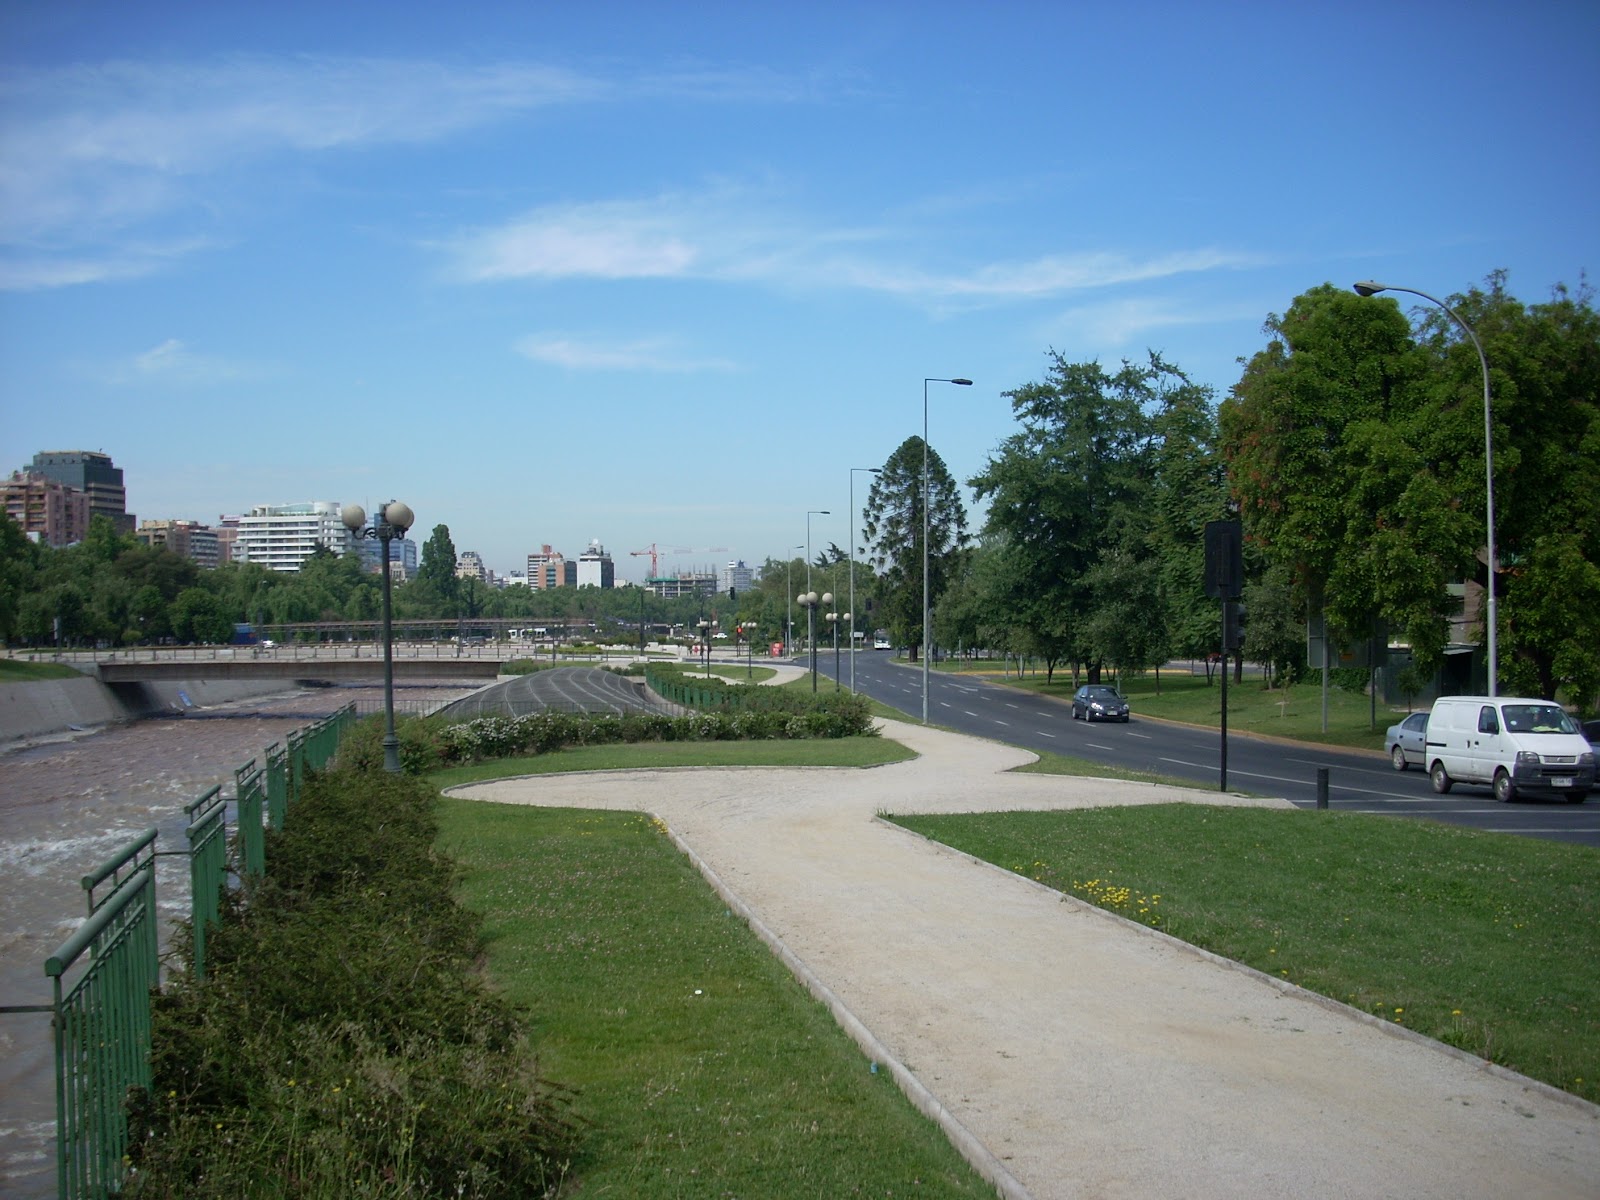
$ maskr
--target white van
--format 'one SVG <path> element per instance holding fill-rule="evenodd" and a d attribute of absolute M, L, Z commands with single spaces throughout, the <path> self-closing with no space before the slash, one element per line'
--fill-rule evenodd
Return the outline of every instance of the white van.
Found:
<path fill-rule="evenodd" d="M 1429 718 L 1424 748 L 1425 760 L 1435 792 L 1448 793 L 1456 781 L 1490 785 L 1497 800 L 1508 803 L 1523 793 L 1543 793 L 1581 804 L 1595 783 L 1595 756 L 1592 748 L 1570 716 L 1553 701 L 1514 697 L 1459 696 L 1436 699 Z"/>

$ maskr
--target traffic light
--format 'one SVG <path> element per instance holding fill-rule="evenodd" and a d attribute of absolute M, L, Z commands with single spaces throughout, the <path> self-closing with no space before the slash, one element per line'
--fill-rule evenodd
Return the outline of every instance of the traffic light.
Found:
<path fill-rule="evenodd" d="M 1246 616 L 1243 606 L 1234 600 L 1224 601 L 1223 626 L 1223 651 L 1228 652 L 1241 651 L 1246 621 Z"/>

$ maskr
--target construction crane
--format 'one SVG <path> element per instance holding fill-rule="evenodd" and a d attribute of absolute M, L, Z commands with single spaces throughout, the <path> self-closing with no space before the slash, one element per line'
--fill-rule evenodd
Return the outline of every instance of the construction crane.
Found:
<path fill-rule="evenodd" d="M 648 555 L 650 559 L 650 578 L 660 578 L 658 561 L 659 557 L 658 545 L 652 542 L 647 548 L 630 552 L 631 556 L 641 556 Z M 729 553 L 729 547 L 719 547 L 697 548 L 674 547 L 671 552 L 676 555 L 681 555 L 705 553 Z"/>
<path fill-rule="evenodd" d="M 647 554 L 650 558 L 650 578 L 659 578 L 657 545 L 653 543 L 647 548 L 630 552 L 631 556 L 641 556 Z"/>

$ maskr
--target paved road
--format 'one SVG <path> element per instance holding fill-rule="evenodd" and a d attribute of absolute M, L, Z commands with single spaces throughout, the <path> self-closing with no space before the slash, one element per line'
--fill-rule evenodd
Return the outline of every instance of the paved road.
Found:
<path fill-rule="evenodd" d="M 1229 733 L 1228 782 L 1230 790 L 1284 797 L 1302 808 L 1316 805 L 1316 768 L 1329 768 L 1329 808 L 1345 811 L 1426 817 L 1483 830 L 1549 838 L 1600 848 L 1600 796 L 1580 806 L 1550 801 L 1520 801 L 1511 805 L 1496 804 L 1488 789 L 1459 784 L 1449 796 L 1436 795 L 1422 771 L 1394 772 L 1386 757 Z M 1127 725 L 1072 721 L 1069 707 L 1058 701 L 973 677 L 934 672 L 930 676 L 929 717 L 935 724 L 1031 749 L 1075 756 L 1217 786 L 1219 779 L 1220 739 L 1217 732 L 1134 717 Z M 855 666 L 857 690 L 921 720 L 922 673 L 882 652 L 861 652 Z M 833 655 L 826 651 L 818 655 L 819 687 L 832 687 Z M 849 678 L 848 657 L 841 659 L 846 683 Z"/>

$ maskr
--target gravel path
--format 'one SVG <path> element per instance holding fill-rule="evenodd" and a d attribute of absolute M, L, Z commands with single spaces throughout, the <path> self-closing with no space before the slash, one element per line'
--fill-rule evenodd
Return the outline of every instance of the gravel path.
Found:
<path fill-rule="evenodd" d="M 522 778 L 454 788 L 456 796 L 498 802 L 648 811 L 661 818 L 708 877 L 910 1095 L 1008 1197 L 1218 1198 L 1268 1195 L 1318 1197 L 1592 1197 L 1600 1195 L 1600 1108 L 1203 952 L 1017 876 L 940 847 L 876 818 L 882 812 L 1060 809 L 1163 802 L 1288 805 L 1117 781 L 1002 773 L 1033 758 L 1027 751 L 898 722 L 884 722 L 885 732 L 919 752 L 915 761 L 867 770 L 717 769 Z"/>

